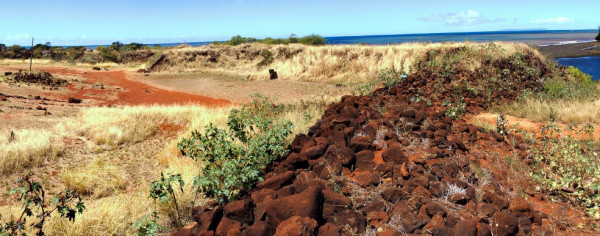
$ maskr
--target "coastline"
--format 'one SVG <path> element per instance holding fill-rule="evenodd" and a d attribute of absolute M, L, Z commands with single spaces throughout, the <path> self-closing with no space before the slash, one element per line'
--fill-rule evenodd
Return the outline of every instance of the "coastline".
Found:
<path fill-rule="evenodd" d="M 582 43 L 577 43 L 557 45 L 538 46 L 539 51 L 546 56 L 552 58 L 574 58 L 579 57 L 600 56 L 600 42 L 584 42 Z"/>

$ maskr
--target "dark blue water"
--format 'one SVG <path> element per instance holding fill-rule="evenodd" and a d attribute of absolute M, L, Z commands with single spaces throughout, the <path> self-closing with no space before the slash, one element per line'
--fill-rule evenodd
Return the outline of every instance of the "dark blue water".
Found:
<path fill-rule="evenodd" d="M 592 80 L 600 80 L 600 56 L 594 56 L 592 57 L 567 58 L 560 58 L 556 59 L 559 64 L 566 66 L 573 66 L 579 68 L 583 72 L 592 75 Z"/>
<path fill-rule="evenodd" d="M 527 42 L 540 45 L 541 44 L 568 42 L 579 42 L 592 41 L 597 34 L 597 30 L 533 30 L 529 31 L 501 31 L 479 32 L 441 33 L 417 34 L 374 35 L 326 37 L 326 44 L 373 44 L 377 45 L 392 44 L 411 42 L 441 42 L 445 41 L 454 42 L 461 42 L 467 40 L 476 42 L 493 41 L 512 41 Z M 164 47 L 170 47 L 180 45 L 177 43 L 148 43 L 145 45 L 158 45 Z M 186 42 L 186 44 L 193 46 L 200 46 L 209 44 L 211 42 Z M 85 47 L 92 50 L 99 45 L 89 45 Z"/>
<path fill-rule="evenodd" d="M 440 42 L 444 41 L 459 42 L 468 40 L 476 42 L 495 41 L 515 41 L 530 42 L 536 44 L 558 43 L 568 41 L 592 41 L 595 36 L 596 30 L 534 30 L 530 31 L 501 31 L 479 32 L 442 33 L 418 34 L 382 35 L 353 36 L 333 37 L 326 37 L 328 44 L 393 44 L 411 42 Z"/>

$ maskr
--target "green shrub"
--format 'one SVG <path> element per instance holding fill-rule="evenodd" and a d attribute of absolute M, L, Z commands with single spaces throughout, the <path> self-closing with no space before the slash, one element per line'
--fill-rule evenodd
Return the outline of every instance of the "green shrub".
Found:
<path fill-rule="evenodd" d="M 82 46 L 77 46 L 79 47 L 70 47 L 66 49 L 66 59 L 70 61 L 75 61 L 80 58 L 84 55 L 86 49 Z"/>
<path fill-rule="evenodd" d="M 461 118 L 466 112 L 465 98 L 461 96 L 459 96 L 454 98 L 454 102 L 450 102 L 449 100 L 442 101 L 442 105 L 447 107 L 445 110 L 445 115 L 455 120 Z"/>
<path fill-rule="evenodd" d="M 160 226 L 157 221 L 158 217 L 156 210 L 155 213 L 154 211 L 151 219 L 149 215 L 147 215 L 136 221 L 132 223 L 132 227 L 136 230 L 136 236 L 150 236 L 157 235 L 160 231 L 164 230 L 164 227 Z"/>
<path fill-rule="evenodd" d="M 248 41 L 248 39 L 239 35 L 235 35 L 237 36 L 233 36 L 230 40 L 224 42 L 224 44 L 235 46 L 238 45 L 249 42 Z"/>
<path fill-rule="evenodd" d="M 285 109 L 283 105 L 273 105 L 267 98 L 258 96 L 255 100 L 239 109 L 232 110 L 228 118 L 227 129 L 221 129 L 210 123 L 203 132 L 194 131 L 189 139 L 183 139 L 178 143 L 178 147 L 183 154 L 200 162 L 202 169 L 200 175 L 195 178 L 194 185 L 197 190 L 208 197 L 216 197 L 220 203 L 235 200 L 238 194 L 249 189 L 258 181 L 262 180 L 261 172 L 267 165 L 278 157 L 287 153 L 285 145 L 285 140 L 292 130 L 294 125 L 290 122 L 279 118 Z"/>
<path fill-rule="evenodd" d="M 260 56 L 264 57 L 262 58 L 264 59 L 260 62 L 258 64 L 259 67 L 268 65 L 272 63 L 274 59 L 273 56 L 272 52 L 267 49 L 265 49 L 260 52 Z"/>
<path fill-rule="evenodd" d="M 600 147 L 593 141 L 594 126 L 589 125 L 569 127 L 567 131 L 571 131 L 573 134 L 564 135 L 557 125 L 543 126 L 540 132 L 542 138 L 531 146 L 531 151 L 533 155 L 532 175 L 534 179 L 540 182 L 550 192 L 550 196 L 558 196 L 586 208 L 589 214 L 597 219 L 600 219 L 600 171 Z"/>
<path fill-rule="evenodd" d="M 116 47 L 114 42 L 113 45 L 109 46 L 110 47 L 99 46 L 95 49 L 100 52 L 100 55 L 104 61 L 108 61 L 118 63 L 121 61 L 122 57 L 118 50 L 117 51 Z"/>
<path fill-rule="evenodd" d="M 592 77 L 582 72 L 578 69 L 571 66 L 567 69 L 568 74 L 572 77 L 572 79 L 556 78 L 551 78 L 546 81 L 544 85 L 544 93 L 541 95 L 545 98 L 554 99 L 567 99 L 571 100 L 588 99 L 597 97 L 599 92 L 597 83 L 591 80 Z"/>
<path fill-rule="evenodd" d="M 355 92 L 361 95 L 367 95 L 373 92 L 377 87 L 381 86 L 389 90 L 398 84 L 403 82 L 407 76 L 403 73 L 403 69 L 398 70 L 392 69 L 382 69 L 375 79 L 365 83 L 357 85 Z"/>
<path fill-rule="evenodd" d="M 326 39 L 318 35 L 314 34 L 300 38 L 299 41 L 300 43 L 308 45 L 321 45 L 325 44 L 326 40 Z"/>
<path fill-rule="evenodd" d="M 595 38 L 595 41 L 596 39 L 599 43 L 600 41 L 600 25 L 598 28 L 598 34 Z"/>
<path fill-rule="evenodd" d="M 9 222 L 0 223 L 0 235 L 27 235 L 26 232 L 30 230 L 37 230 L 36 235 L 44 235 L 43 227 L 47 220 L 54 212 L 58 212 L 61 218 L 66 218 L 70 221 L 74 221 L 77 213 L 81 214 L 85 209 L 84 203 L 79 195 L 74 190 L 65 190 L 53 197 L 51 202 L 47 200 L 47 196 L 40 182 L 34 180 L 31 173 L 24 176 L 17 181 L 18 187 L 10 191 L 10 195 L 16 195 L 18 201 L 21 201 L 23 205 L 23 210 L 19 218 L 10 220 Z M 26 222 L 32 218 L 38 220 L 35 222 Z"/>
<path fill-rule="evenodd" d="M 132 43 L 125 45 L 121 46 L 119 51 L 127 52 L 128 51 L 134 51 L 142 49 L 146 47 L 144 44 L 143 44 L 132 42 Z"/>

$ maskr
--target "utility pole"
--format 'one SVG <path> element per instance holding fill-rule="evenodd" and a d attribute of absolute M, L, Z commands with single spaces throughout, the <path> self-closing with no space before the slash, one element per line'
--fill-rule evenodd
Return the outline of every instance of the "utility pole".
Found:
<path fill-rule="evenodd" d="M 30 71 L 32 71 L 32 65 L 33 49 L 34 37 L 32 37 L 32 41 L 30 51 L 31 49 L 30 62 Z"/>

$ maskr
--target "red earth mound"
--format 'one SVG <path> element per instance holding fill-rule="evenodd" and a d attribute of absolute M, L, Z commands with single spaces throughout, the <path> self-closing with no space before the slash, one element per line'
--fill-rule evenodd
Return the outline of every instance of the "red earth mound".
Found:
<path fill-rule="evenodd" d="M 222 206 L 211 204 L 194 208 L 194 222 L 173 235 L 360 235 L 388 235 L 411 234 L 444 235 L 549 235 L 557 231 L 566 234 L 584 234 L 575 225 L 589 223 L 582 213 L 559 204 L 548 202 L 527 176 L 511 176 L 511 169 L 499 161 L 498 155 L 514 155 L 525 160 L 529 156 L 527 148 L 519 137 L 508 138 L 496 132 L 489 133 L 460 119 L 454 121 L 446 111 L 448 98 L 462 97 L 466 113 L 475 113 L 489 106 L 490 102 L 514 100 L 521 89 L 537 90 L 542 83 L 518 73 L 508 78 L 503 85 L 486 94 L 465 87 L 478 87 L 478 77 L 460 73 L 451 77 L 425 71 L 406 77 L 404 82 L 390 89 L 378 89 L 370 96 L 345 96 L 337 103 L 329 105 L 321 119 L 306 134 L 298 135 L 289 147 L 290 154 L 273 163 L 265 172 L 265 180 L 238 200 Z M 512 67 L 508 64 L 499 67 Z"/>

